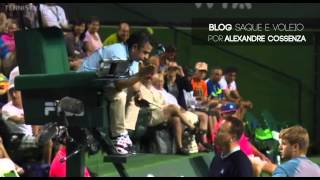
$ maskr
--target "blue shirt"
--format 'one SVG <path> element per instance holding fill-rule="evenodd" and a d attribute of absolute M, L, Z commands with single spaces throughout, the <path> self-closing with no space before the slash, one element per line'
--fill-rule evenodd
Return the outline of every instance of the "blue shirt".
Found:
<path fill-rule="evenodd" d="M 83 63 L 78 71 L 96 71 L 98 70 L 100 65 L 100 61 L 121 60 L 128 60 L 130 59 L 129 52 L 127 46 L 123 43 L 117 43 L 109 46 L 105 46 L 99 49 L 93 53 L 89 56 L 85 58 Z M 135 59 L 131 64 L 129 68 L 130 75 L 133 75 L 139 72 L 139 62 Z"/>
<path fill-rule="evenodd" d="M 271 176 L 276 177 L 320 177 L 320 166 L 314 163 L 306 157 L 298 157 L 293 159 L 292 159 L 278 166 Z"/>
<path fill-rule="evenodd" d="M 212 80 L 208 80 L 207 83 L 208 96 L 215 98 L 222 99 L 223 99 L 224 95 L 223 96 L 223 91 L 219 83 L 217 82 L 213 82 Z"/>

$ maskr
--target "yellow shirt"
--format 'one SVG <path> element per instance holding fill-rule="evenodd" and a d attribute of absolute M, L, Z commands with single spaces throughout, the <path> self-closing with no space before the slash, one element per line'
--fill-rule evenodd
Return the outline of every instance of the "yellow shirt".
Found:
<path fill-rule="evenodd" d="M 104 46 L 113 45 L 111 44 L 119 43 L 119 42 L 118 38 L 117 33 L 114 33 L 112 34 L 105 39 L 103 43 Z"/>

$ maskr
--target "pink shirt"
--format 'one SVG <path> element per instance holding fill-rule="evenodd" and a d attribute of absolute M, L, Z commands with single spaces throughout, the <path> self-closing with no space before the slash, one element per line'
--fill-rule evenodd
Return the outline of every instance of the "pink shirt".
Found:
<path fill-rule="evenodd" d="M 7 48 L 8 46 L 10 52 L 14 52 L 15 50 L 15 42 L 14 35 L 7 34 L 3 34 L 1 37 L 5 45 L 7 45 Z"/>
<path fill-rule="evenodd" d="M 89 47 L 89 50 L 87 52 L 88 55 L 90 55 L 95 51 L 100 48 L 104 46 L 103 45 L 100 38 L 99 34 L 97 32 L 93 35 L 87 31 L 86 31 L 84 40 L 83 41 L 87 43 L 88 43 Z"/>
<path fill-rule="evenodd" d="M 253 154 L 253 149 L 251 143 L 249 141 L 248 136 L 247 138 L 244 132 L 240 138 L 239 143 L 238 141 L 241 150 L 248 156 Z M 219 130 L 221 126 L 225 121 L 226 120 L 219 120 L 215 125 L 213 129 L 212 138 L 215 139 Z M 218 147 L 217 149 L 219 149 Z"/>
<path fill-rule="evenodd" d="M 67 152 L 66 151 L 66 147 L 61 147 L 57 153 L 56 154 L 51 164 L 50 168 L 49 177 L 66 177 L 66 161 L 65 161 L 62 163 L 61 164 L 60 159 L 66 157 Z M 84 174 L 85 177 L 91 177 L 89 172 L 86 166 Z"/>

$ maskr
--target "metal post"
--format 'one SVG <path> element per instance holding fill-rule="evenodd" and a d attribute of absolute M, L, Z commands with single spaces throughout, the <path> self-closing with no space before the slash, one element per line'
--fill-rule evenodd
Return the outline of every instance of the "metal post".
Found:
<path fill-rule="evenodd" d="M 78 142 L 77 142 L 75 140 L 71 141 L 67 141 L 67 157 L 71 156 L 68 158 L 66 163 L 67 165 L 67 177 L 84 177 L 85 161 L 85 153 L 83 148 L 79 149 Z M 80 137 L 80 129 L 78 128 L 67 128 L 71 131 L 69 131 L 70 135 L 72 138 L 73 139 L 75 139 L 75 137 Z M 78 150 L 80 150 L 79 152 L 73 155 L 73 153 Z M 72 156 L 69 155 L 71 155 L 72 153 Z"/>

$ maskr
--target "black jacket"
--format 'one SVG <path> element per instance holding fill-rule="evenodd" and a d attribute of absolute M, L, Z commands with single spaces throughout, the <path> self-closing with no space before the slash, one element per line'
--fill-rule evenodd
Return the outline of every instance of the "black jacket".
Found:
<path fill-rule="evenodd" d="M 187 91 L 188 92 L 193 91 L 191 82 L 188 81 L 187 78 L 177 75 L 175 83 L 177 84 L 178 91 L 178 95 L 177 100 L 179 105 L 186 110 L 187 110 L 187 107 L 183 92 L 183 90 Z M 168 91 L 167 79 L 165 76 L 165 80 L 164 89 L 166 89 Z"/>
<path fill-rule="evenodd" d="M 240 150 L 233 153 L 224 159 L 221 158 L 220 154 L 216 154 L 211 164 L 209 171 L 208 176 L 213 177 L 251 177 L 253 176 L 253 172 L 252 165 L 250 161 L 246 155 Z"/>

